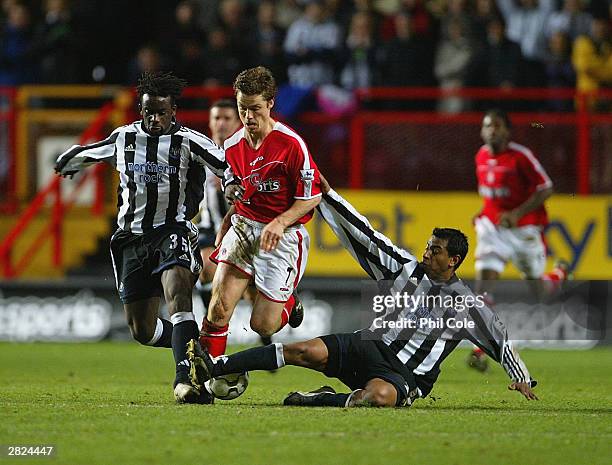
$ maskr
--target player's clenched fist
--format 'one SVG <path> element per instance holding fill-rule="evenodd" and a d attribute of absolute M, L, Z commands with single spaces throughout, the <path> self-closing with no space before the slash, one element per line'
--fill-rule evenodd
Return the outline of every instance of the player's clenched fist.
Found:
<path fill-rule="evenodd" d="M 244 189 L 241 185 L 237 184 L 232 184 L 227 186 L 224 194 L 226 199 L 230 204 L 234 204 L 234 202 L 242 200 Z"/>
<path fill-rule="evenodd" d="M 57 174 L 64 177 L 70 176 L 71 177 L 78 172 L 78 169 L 70 166 L 70 162 L 74 159 L 75 155 L 78 154 L 81 149 L 81 147 L 77 145 L 73 145 L 72 147 L 58 157 L 54 169 Z"/>

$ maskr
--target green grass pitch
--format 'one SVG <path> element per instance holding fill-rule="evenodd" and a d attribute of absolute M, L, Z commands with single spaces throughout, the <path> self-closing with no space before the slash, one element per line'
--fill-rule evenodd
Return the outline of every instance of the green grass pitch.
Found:
<path fill-rule="evenodd" d="M 100 464 L 202 464 L 331 465 L 386 464 L 609 464 L 612 454 L 612 348 L 600 348 L 588 351 L 522 351 L 523 357 L 540 384 L 536 389 L 540 402 L 530 402 L 506 388 L 508 379 L 499 365 L 484 375 L 468 370 L 463 361 L 467 353 L 459 349 L 445 363 L 433 395 L 436 399 L 421 399 L 410 409 L 379 409 L 285 408 L 280 403 L 290 390 L 315 388 L 327 383 L 342 390 L 340 383 L 308 370 L 288 367 L 277 373 L 252 373 L 250 387 L 242 397 L 230 402 L 218 402 L 213 406 L 175 405 L 171 391 L 172 357 L 170 350 L 142 347 L 134 343 L 68 344 L 1 344 L 0 349 L 0 444 L 55 444 L 56 457 L 29 459 L 0 457 L 0 463 Z"/>

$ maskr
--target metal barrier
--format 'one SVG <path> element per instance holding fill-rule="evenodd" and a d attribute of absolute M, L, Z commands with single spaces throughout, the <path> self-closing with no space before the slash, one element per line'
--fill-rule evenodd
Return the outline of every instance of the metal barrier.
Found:
<path fill-rule="evenodd" d="M 98 164 L 92 169 L 86 171 L 77 184 L 70 198 L 63 200 L 61 189 L 62 178 L 54 177 L 47 186 L 38 193 L 0 244 L 0 269 L 4 278 L 13 278 L 20 275 L 44 242 L 48 240 L 52 240 L 52 255 L 51 259 L 54 266 L 61 267 L 62 261 L 62 225 L 66 214 L 72 207 L 80 190 L 86 183 L 91 181 L 96 184 L 96 197 L 92 207 L 92 214 L 97 216 L 102 214 L 104 205 L 102 172 L 106 169 L 104 164 Z M 18 258 L 14 256 L 14 244 L 30 224 L 42 210 L 49 198 L 53 198 L 52 212 L 47 226 L 41 229 L 34 240 Z M 113 103 L 108 103 L 103 106 L 98 115 L 78 140 L 81 145 L 103 137 L 101 132 L 114 108 Z"/>
<path fill-rule="evenodd" d="M 15 189 L 16 168 L 14 155 L 16 146 L 15 139 L 15 89 L 10 87 L 0 87 L 0 213 L 5 214 L 10 214 L 15 212 L 17 208 Z"/>

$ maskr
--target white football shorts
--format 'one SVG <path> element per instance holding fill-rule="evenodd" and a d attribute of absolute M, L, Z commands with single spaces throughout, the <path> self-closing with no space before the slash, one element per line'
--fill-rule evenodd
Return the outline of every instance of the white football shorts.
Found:
<path fill-rule="evenodd" d="M 257 289 L 269 300 L 277 302 L 286 302 L 301 279 L 305 270 L 310 242 L 309 234 L 303 225 L 297 225 L 287 228 L 283 236 L 274 250 L 270 252 L 260 250 L 260 235 L 266 224 L 249 219 L 239 215 L 232 215 L 232 226 L 224 237 L 220 245 L 210 258 L 214 261 L 229 264 L 237 268 L 247 275 L 253 277 Z"/>
<path fill-rule="evenodd" d="M 502 273 L 507 262 L 511 261 L 526 278 L 535 279 L 539 278 L 543 275 L 546 264 L 546 248 L 542 236 L 542 228 L 537 225 L 528 225 L 515 228 L 505 228 L 494 225 L 489 218 L 483 216 L 475 219 L 475 227 L 477 238 L 477 245 L 475 255 L 475 267 L 477 271 L 485 269 L 496 271 Z"/>

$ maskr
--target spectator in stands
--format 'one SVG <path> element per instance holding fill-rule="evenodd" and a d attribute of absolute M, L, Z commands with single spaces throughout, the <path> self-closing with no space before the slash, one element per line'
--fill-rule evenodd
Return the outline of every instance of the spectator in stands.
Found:
<path fill-rule="evenodd" d="M 435 58 L 434 72 L 441 89 L 449 91 L 462 88 L 465 84 L 465 80 L 473 52 L 473 48 L 466 36 L 463 24 L 459 19 L 454 19 L 448 23 L 447 39 L 441 39 Z M 438 110 L 447 113 L 456 113 L 465 110 L 466 102 L 463 98 L 452 96 L 454 97 L 444 97 L 439 101 Z"/>
<path fill-rule="evenodd" d="M 432 72 L 433 66 L 434 46 L 432 42 L 425 37 L 417 37 L 414 31 L 414 20 L 407 12 L 401 12 L 394 16 L 395 37 L 384 46 L 380 55 L 379 68 L 380 68 L 381 84 L 394 87 L 407 86 L 433 86 L 435 83 Z"/>
<path fill-rule="evenodd" d="M 284 60 L 283 45 L 285 34 L 285 30 L 279 26 L 276 19 L 277 15 L 276 4 L 271 0 L 264 0 L 258 5 L 257 14 L 257 22 L 255 28 L 255 40 L 257 45 L 254 60 L 256 64 L 270 69 L 278 84 L 286 82 L 286 65 Z"/>
<path fill-rule="evenodd" d="M 221 28 L 217 27 L 212 29 L 208 35 L 208 45 L 204 54 L 206 71 L 204 83 L 207 86 L 229 86 L 242 68 L 241 56 L 234 49 L 230 48 L 228 39 L 225 31 Z"/>
<path fill-rule="evenodd" d="M 21 3 L 19 0 L 1 0 L 0 7 L 0 27 L 4 27 L 8 21 L 8 17 L 12 8 L 16 5 Z"/>
<path fill-rule="evenodd" d="M 183 0 L 177 6 L 175 12 L 175 23 L 168 33 L 173 36 L 166 41 L 169 46 L 165 50 L 167 56 L 172 56 L 174 60 L 174 69 L 177 75 L 186 80 L 189 85 L 198 85 L 203 82 L 205 73 L 203 52 L 206 42 L 206 36 L 198 22 L 198 13 L 196 4 L 191 0 Z"/>
<path fill-rule="evenodd" d="M 163 70 L 163 58 L 158 48 L 153 45 L 147 44 L 140 48 L 128 66 L 128 74 L 127 83 L 130 85 L 135 85 L 138 81 L 139 77 L 144 73 L 155 73 Z"/>
<path fill-rule="evenodd" d="M 165 39 L 168 43 L 167 49 L 163 51 L 167 53 L 174 50 L 184 41 L 198 41 L 203 47 L 206 42 L 206 34 L 198 21 L 198 8 L 197 3 L 193 0 L 183 0 L 176 6 L 175 13 L 175 18 L 174 25 L 168 31 Z"/>
<path fill-rule="evenodd" d="M 39 64 L 39 81 L 45 83 L 62 84 L 79 82 L 77 71 L 78 58 L 77 51 L 77 41 L 71 16 L 71 12 L 67 0 L 46 0 L 44 4 L 44 18 L 41 24 L 37 25 L 33 49 Z"/>
<path fill-rule="evenodd" d="M 368 15 L 371 29 L 376 38 L 383 39 L 382 30 L 385 17 L 381 12 L 376 9 L 373 0 L 353 0 L 347 3 L 349 7 L 343 10 L 345 14 L 340 17 L 338 23 L 341 29 L 343 38 L 349 35 L 354 16 L 358 13 L 363 13 Z M 325 3 L 329 3 L 329 0 Z M 384 37 L 385 40 L 388 37 Z"/>
<path fill-rule="evenodd" d="M 565 34 L 569 37 L 571 44 L 579 35 L 588 35 L 592 18 L 590 13 L 583 11 L 583 5 L 581 0 L 565 0 L 563 9 L 552 13 L 548 20 L 546 31 L 549 38 L 557 32 L 561 32 Z"/>
<path fill-rule="evenodd" d="M 414 36 L 426 38 L 433 40 L 437 39 L 438 33 L 438 25 L 430 9 L 432 8 L 431 3 L 426 4 L 425 0 L 400 0 L 400 11 L 410 15 L 411 19 L 412 28 Z"/>
<path fill-rule="evenodd" d="M 276 0 L 277 16 L 278 25 L 285 30 L 286 30 L 296 21 L 302 16 L 303 12 L 298 0 Z"/>
<path fill-rule="evenodd" d="M 546 71 L 549 88 L 570 88 L 575 87 L 576 77 L 571 60 L 570 46 L 570 42 L 567 35 L 564 32 L 558 31 L 553 33 L 548 42 L 549 50 L 549 55 L 546 61 Z M 549 107 L 554 111 L 572 111 L 573 107 L 571 100 L 563 99 L 549 101 Z"/>
<path fill-rule="evenodd" d="M 446 10 L 441 19 L 441 28 L 442 38 L 445 39 L 449 38 L 449 32 L 451 28 L 450 23 L 453 22 L 459 22 L 466 37 L 472 39 L 474 27 L 473 22 L 473 17 L 470 12 L 467 0 L 448 0 L 446 3 Z"/>
<path fill-rule="evenodd" d="M 199 25 L 204 31 L 208 31 L 215 26 L 217 19 L 217 15 L 219 0 L 194 0 L 198 14 L 197 15 L 197 21 Z"/>
<path fill-rule="evenodd" d="M 512 0 L 497 0 L 497 5 L 503 16 L 507 26 L 506 33 L 508 39 L 519 44 L 523 56 L 522 85 L 529 87 L 542 87 L 546 85 L 546 78 L 544 61 L 547 55 L 547 49 L 545 32 L 548 19 L 555 8 L 555 0 L 520 0 L 518 5 Z"/>
<path fill-rule="evenodd" d="M 488 29 L 490 21 L 498 18 L 499 14 L 495 4 L 493 0 L 475 0 L 475 11 L 472 19 L 473 25 L 472 23 L 473 39 L 476 44 L 484 44 L 488 39 Z"/>
<path fill-rule="evenodd" d="M 232 59 L 239 59 L 239 70 L 249 66 L 252 49 L 251 41 L 253 36 L 253 30 L 254 22 L 245 7 L 241 0 L 221 0 L 218 10 L 219 19 L 216 25 L 224 31 L 226 39 L 226 46 L 229 51 Z M 235 76 L 232 76 L 231 83 Z"/>
<path fill-rule="evenodd" d="M 0 85 L 16 85 L 30 83 L 34 82 L 36 75 L 36 67 L 32 55 L 32 48 L 33 34 L 31 24 L 30 12 L 26 6 L 22 4 L 16 3 L 11 5 L 6 6 L 7 21 L 0 33 Z"/>
<path fill-rule="evenodd" d="M 591 25 L 590 34 L 579 36 L 575 41 L 573 46 L 572 61 L 576 74 L 576 86 L 578 91 L 585 92 L 590 92 L 598 89 L 603 85 L 612 83 L 612 45 L 609 38 L 609 31 L 608 18 L 596 18 L 592 18 Z M 595 106 L 596 102 L 595 98 L 590 98 L 588 102 L 588 106 Z"/>
<path fill-rule="evenodd" d="M 466 81 L 469 86 L 478 87 L 489 87 L 505 89 L 510 89 L 516 87 L 519 77 L 521 58 L 521 51 L 519 45 L 506 38 L 504 22 L 499 17 L 490 20 L 487 26 L 486 42 L 476 51 L 469 67 L 468 77 Z M 490 107 L 492 103 L 482 102 L 486 107 Z"/>
<path fill-rule="evenodd" d="M 318 0 L 309 0 L 305 8 L 304 14 L 289 27 L 284 44 L 284 49 L 289 66 L 288 71 L 289 83 L 296 86 L 307 87 L 334 83 L 337 55 L 341 46 L 340 30 L 339 25 L 327 18 L 322 2 Z"/>
<path fill-rule="evenodd" d="M 362 11 L 358 11 L 353 15 L 342 55 L 342 66 L 340 76 L 340 84 L 346 89 L 350 90 L 360 88 L 366 88 L 371 86 L 375 80 L 377 54 L 378 50 L 377 42 L 373 29 L 372 19 L 369 13 Z"/>

